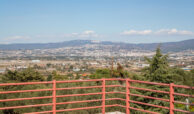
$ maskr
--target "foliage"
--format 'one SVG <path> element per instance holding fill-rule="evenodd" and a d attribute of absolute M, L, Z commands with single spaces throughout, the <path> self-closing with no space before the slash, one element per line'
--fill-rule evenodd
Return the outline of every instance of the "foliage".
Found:
<path fill-rule="evenodd" d="M 169 56 L 165 55 L 162 55 L 161 52 L 160 48 L 158 47 L 156 51 L 156 53 L 153 57 L 153 58 L 150 59 L 145 57 L 145 58 L 149 65 L 149 67 L 147 67 L 143 70 L 143 74 L 147 80 L 152 81 L 159 82 L 170 83 L 172 82 L 171 78 L 172 78 L 170 74 L 169 76 L 169 67 L 167 57 Z"/>
<path fill-rule="evenodd" d="M 24 82 L 29 82 L 40 81 L 44 81 L 44 77 L 38 72 L 31 68 L 27 68 L 29 69 L 25 69 L 18 71 L 7 71 L 7 73 L 3 75 L 2 75 L 1 79 L 2 77 L 1 83 L 7 83 Z M 50 93 L 44 93 L 40 92 L 34 93 L 28 92 L 26 93 L 18 93 L 8 94 L 6 95 L 2 94 L 0 95 L 0 99 L 4 99 L 19 98 L 23 98 L 31 96 L 43 96 L 48 94 Z M 46 88 L 46 86 L 40 85 L 33 85 L 35 86 L 27 85 L 23 86 L 17 85 L 19 86 L 11 86 L 1 87 L 0 90 L 5 91 L 25 90 L 30 90 L 35 89 Z M 27 100 L 26 102 L 22 101 L 4 102 L 0 105 L 3 106 L 16 106 L 14 105 L 20 106 L 30 104 L 39 104 L 43 102 L 45 102 L 45 100 L 30 100 L 32 101 Z M 4 110 L 1 112 L 0 113 L 9 114 L 19 114 L 23 112 L 29 111 L 42 110 L 48 110 L 47 107 L 41 108 L 43 107 L 38 107 L 40 108 L 33 108 L 27 109 L 29 108 L 18 109 L 14 109 Z"/>
<path fill-rule="evenodd" d="M 29 68 L 19 71 L 12 71 L 8 70 L 6 74 L 2 76 L 2 81 L 1 83 L 16 82 L 24 82 L 39 81 L 44 81 L 44 77 L 38 72 L 31 68 Z"/>
<path fill-rule="evenodd" d="M 156 54 L 151 59 L 147 58 L 144 59 L 149 63 L 149 66 L 142 70 L 142 74 L 145 78 L 148 81 L 152 82 L 167 83 L 173 83 L 177 84 L 193 86 L 193 82 L 191 73 L 185 72 L 184 70 L 177 68 L 173 68 L 169 67 L 168 60 L 168 55 L 162 55 L 160 48 L 159 46 L 156 51 Z M 169 96 L 161 93 L 146 92 L 138 91 L 139 93 L 140 94 L 148 96 L 160 98 L 169 99 Z M 143 102 L 157 105 L 169 107 L 169 103 L 161 101 L 149 99 L 140 99 L 139 101 Z M 168 110 L 153 107 L 145 106 L 143 108 L 147 110 L 150 110 L 164 113 L 168 113 Z M 146 88 L 158 90 L 167 91 L 169 90 L 169 87 L 153 86 L 148 86 L 147 84 Z M 191 92 L 190 90 L 176 89 L 175 87 L 175 92 L 182 93 L 190 94 Z M 185 99 L 185 98 L 177 96 L 175 96 L 175 100 L 179 100 L 178 101 Z M 175 106 L 177 106 L 176 104 Z M 180 106 L 179 108 L 181 108 Z"/>
<path fill-rule="evenodd" d="M 110 75 L 110 70 L 108 69 L 97 69 L 95 73 L 90 76 L 91 79 L 95 79 L 106 78 L 111 78 Z"/>
<path fill-rule="evenodd" d="M 149 67 L 144 68 L 141 72 L 141 74 L 136 74 L 131 72 L 127 72 L 120 63 L 117 64 L 117 68 L 113 69 L 97 69 L 94 73 L 90 75 L 89 79 L 114 78 L 129 78 L 135 80 L 142 80 L 154 82 L 165 83 L 172 83 L 191 86 L 194 86 L 193 79 L 194 81 L 194 69 L 189 72 L 178 68 L 170 68 L 168 61 L 168 55 L 163 55 L 159 47 L 158 47 L 155 55 L 151 58 L 144 58 L 149 63 Z M 46 80 L 48 81 L 57 80 L 76 79 L 80 79 L 80 75 L 77 73 L 76 75 L 70 74 L 66 76 L 61 75 L 55 71 L 49 74 L 47 78 L 42 76 L 41 74 L 32 68 L 25 69 L 16 71 L 6 71 L 8 72 L 0 76 L 0 83 L 30 82 L 35 81 L 42 81 Z M 19 93 L 3 95 L 4 94 L 0 95 L 0 99 L 20 98 L 44 96 L 51 96 L 52 92 L 35 92 Z M 0 107 L 11 106 L 19 106 L 33 104 L 42 104 L 52 102 L 52 99 L 45 99 L 41 100 L 35 100 L 15 101 L 3 103 L 0 104 Z M 1 87 L 0 91 L 28 90 L 37 89 L 42 89 L 51 88 L 52 85 L 46 84 L 44 85 L 36 85 L 30 86 L 32 85 L 20 86 L 13 86 Z M 50 110 L 52 109 L 51 105 L 46 107 L 42 107 L 28 108 L 9 110 L 5 110 L 0 113 L 5 114 L 18 114 L 27 112 L 42 111 Z M 101 88 L 94 89 L 79 89 L 73 90 L 57 91 L 57 95 L 79 94 L 88 93 L 92 93 L 101 92 Z M 74 87 L 98 86 L 102 86 L 102 82 L 95 83 L 95 82 L 82 82 L 78 83 L 71 83 L 57 84 L 57 88 Z M 75 101 L 97 99 L 101 99 L 101 95 L 92 95 L 88 96 L 76 97 L 71 97 L 58 98 L 56 102 L 62 102 Z M 151 104 L 169 107 L 169 103 L 167 102 L 139 97 L 131 96 L 129 100 L 133 100 Z M 102 102 L 98 102 L 82 103 L 59 105 L 56 109 L 62 109 L 83 107 L 92 106 L 100 106 Z M 159 93 L 148 92 L 140 90 L 130 89 L 130 93 L 134 94 L 138 94 L 148 96 L 169 99 L 169 95 L 165 94 Z M 147 110 L 154 111 L 167 114 L 169 110 L 132 103 L 130 103 L 130 106 Z M 169 87 L 163 87 L 155 85 L 156 86 L 150 86 L 145 84 L 141 84 L 131 83 L 131 86 L 152 89 L 156 90 L 169 91 Z M 99 108 L 94 110 L 88 110 L 64 112 L 64 114 L 87 114 L 100 113 L 101 111 Z M 125 95 L 119 94 L 107 94 L 105 99 L 112 98 L 121 98 L 125 99 Z M 126 88 L 106 88 L 106 92 L 124 92 Z M 106 104 L 120 104 L 125 105 L 125 102 L 116 100 L 106 101 Z M 175 92 L 189 94 L 193 94 L 191 90 L 175 89 Z M 187 109 L 185 105 L 175 104 L 175 107 L 180 109 L 193 110 L 193 107 L 188 107 L 191 109 Z M 109 82 L 107 81 L 106 85 L 116 85 L 120 84 L 124 85 L 125 84 L 118 81 L 113 81 Z M 107 108 L 106 111 L 112 111 L 119 110 L 124 112 L 123 108 L 116 107 L 114 108 Z M 185 102 L 186 97 L 179 97 L 175 96 L 175 100 Z M 131 110 L 131 113 L 136 114 L 140 114 L 139 112 Z M 73 65 L 69 67 L 73 70 Z M 188 99 L 192 102 L 193 99 Z M 52 66 L 49 63 L 48 66 Z"/>

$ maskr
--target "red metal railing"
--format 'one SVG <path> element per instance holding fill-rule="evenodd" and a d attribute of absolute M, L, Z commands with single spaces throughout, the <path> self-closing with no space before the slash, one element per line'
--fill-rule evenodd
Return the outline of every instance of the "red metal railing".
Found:
<path fill-rule="evenodd" d="M 36 82 L 14 83 L 4 83 L 0 84 L 0 87 L 12 86 L 25 85 L 49 84 L 52 84 L 52 88 L 46 89 L 25 90 L 9 91 L 0 91 L 0 95 L 3 94 L 23 93 L 30 92 L 37 92 L 48 91 L 52 92 L 52 96 L 30 97 L 32 98 L 20 98 L 4 99 L 0 99 L 0 103 L 12 101 L 34 100 L 41 99 L 52 99 L 52 103 L 42 104 L 37 104 L 21 106 L 0 107 L 0 110 L 16 109 L 25 108 L 35 107 L 52 106 L 52 110 L 48 111 L 36 112 L 25 113 L 28 114 L 36 114 L 51 113 L 55 114 L 58 112 L 73 111 L 80 110 L 101 108 L 102 112 L 102 114 L 105 114 L 105 111 L 106 107 L 121 107 L 126 109 L 126 114 L 130 114 L 131 110 L 132 110 L 154 114 L 158 114 L 160 112 L 154 112 L 147 110 L 140 109 L 133 107 L 130 106 L 131 103 L 150 106 L 164 109 L 169 110 L 170 114 L 174 114 L 174 110 L 175 111 L 186 113 L 191 113 L 188 111 L 179 109 L 175 109 L 174 106 L 175 103 L 193 106 L 194 104 L 177 101 L 174 100 L 174 95 L 178 96 L 189 97 L 194 98 L 194 96 L 192 95 L 185 94 L 181 93 L 176 93 L 174 92 L 174 88 L 178 88 L 189 89 L 193 90 L 194 88 L 194 87 L 185 86 L 181 85 L 174 85 L 172 82 L 171 84 L 159 83 L 144 81 L 135 80 L 127 79 L 96 79 L 92 80 L 75 80 L 55 81 L 55 80 L 47 82 Z M 98 102 L 98 101 L 102 102 L 102 105 L 98 106 L 85 107 L 68 109 L 62 109 L 58 110 L 56 109 L 57 105 L 68 104 L 83 103 Z M 57 88 L 56 84 L 65 83 L 75 83 L 78 82 L 102 82 L 102 85 L 98 86 L 79 87 Z M 91 89 L 94 88 L 100 88 L 103 90 L 100 92 L 95 93 L 77 94 L 57 95 L 57 91 L 67 90 L 84 89 Z M 80 101 L 58 102 L 55 99 L 60 98 L 78 96 L 88 96 L 90 95 L 102 95 L 101 99 L 86 100 Z M 136 101 L 132 100 L 130 100 L 130 97 L 134 97 L 133 96 L 146 98 L 147 99 L 151 99 L 158 100 L 166 102 L 169 102 L 170 105 L 168 107 L 164 106 L 160 106 L 143 102 Z M 129 91 L 132 89 L 157 93 L 167 94 L 169 95 L 169 99 L 159 98 L 137 94 L 134 94 Z M 169 91 L 165 91 L 149 89 L 136 87 L 130 85 L 134 85 L 132 83 L 146 84 L 153 85 L 168 87 L 169 87 Z M 106 88 L 110 88 L 112 87 L 120 87 L 125 88 L 125 92 L 117 92 L 113 91 L 109 92 L 106 92 Z M 117 93 L 125 95 L 125 99 L 121 98 L 112 98 L 106 99 L 106 95 L 109 94 L 115 94 L 113 93 Z M 111 100 L 118 100 L 126 102 L 126 106 L 119 104 L 106 105 L 106 101 L 110 101 Z M 121 85 L 106 85 L 106 81 L 120 81 L 125 82 L 125 86 Z"/>

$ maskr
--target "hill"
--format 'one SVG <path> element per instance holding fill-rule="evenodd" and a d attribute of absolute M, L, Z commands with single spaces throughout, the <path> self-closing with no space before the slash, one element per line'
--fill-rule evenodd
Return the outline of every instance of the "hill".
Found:
<path fill-rule="evenodd" d="M 130 50 L 134 49 L 147 50 L 155 50 L 158 45 L 162 45 L 161 46 L 162 51 L 167 52 L 171 51 L 174 52 L 186 50 L 194 50 L 194 39 L 189 39 L 191 40 L 186 40 L 177 42 L 173 42 L 157 43 L 146 43 L 134 44 L 130 43 L 116 42 L 104 41 L 100 42 L 96 42 L 89 40 L 74 40 L 61 42 L 55 43 L 40 43 L 22 44 L 0 44 L 0 50 L 24 50 L 41 49 L 49 49 L 56 48 L 69 47 L 80 46 L 91 45 L 93 44 L 107 46 L 105 45 L 110 45 L 114 47 L 116 48 L 114 49 L 123 49 Z"/>

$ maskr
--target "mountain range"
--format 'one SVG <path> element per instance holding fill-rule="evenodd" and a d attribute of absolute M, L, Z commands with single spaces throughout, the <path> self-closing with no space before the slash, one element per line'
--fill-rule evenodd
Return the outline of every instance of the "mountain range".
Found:
<path fill-rule="evenodd" d="M 175 52 L 187 50 L 194 50 L 194 39 L 189 39 L 191 40 L 186 40 L 177 42 L 173 42 L 157 43 L 143 43 L 137 44 L 120 42 L 102 41 L 99 42 L 90 40 L 74 40 L 61 42 L 55 43 L 36 43 L 12 44 L 0 44 L 0 50 L 24 50 L 41 49 L 51 49 L 56 48 L 71 47 L 78 46 L 93 45 L 91 44 L 98 45 L 102 45 L 106 46 L 110 45 L 117 48 L 118 49 L 122 49 L 131 50 L 135 49 L 144 50 L 148 50 L 152 51 L 156 49 L 159 44 L 162 50 L 162 51 L 167 52 Z"/>

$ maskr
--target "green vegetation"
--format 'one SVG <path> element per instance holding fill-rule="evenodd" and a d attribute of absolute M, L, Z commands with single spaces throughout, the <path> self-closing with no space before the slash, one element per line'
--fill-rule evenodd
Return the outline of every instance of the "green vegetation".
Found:
<path fill-rule="evenodd" d="M 128 72 L 118 63 L 116 69 L 97 69 L 94 73 L 90 75 L 89 79 L 112 78 L 128 78 L 136 80 L 142 80 L 154 82 L 165 83 L 172 83 L 191 86 L 194 86 L 194 70 L 189 71 L 185 71 L 181 69 L 177 68 L 173 68 L 169 66 L 168 61 L 168 56 L 162 54 L 158 46 L 155 56 L 151 58 L 144 58 L 149 63 L 149 67 L 143 68 L 140 74 Z M 72 79 L 80 79 L 80 75 L 76 73 L 76 77 L 71 74 L 67 76 L 61 75 L 54 71 L 47 76 L 43 76 L 38 72 L 32 68 L 28 68 L 20 71 L 6 71 L 8 72 L 0 76 L 0 83 L 11 83 L 20 82 L 43 81 L 61 80 Z M 31 97 L 44 96 L 48 96 L 52 95 L 52 92 L 35 92 L 29 93 L 17 93 L 4 95 L 4 94 L 0 95 L 0 99 L 20 98 Z M 52 102 L 51 99 L 44 99 L 42 100 L 34 100 L 18 101 L 2 103 L 1 102 L 0 107 L 19 105 L 18 106 L 33 104 L 42 104 Z M 48 84 L 43 85 L 23 86 L 13 86 L 1 87 L 0 91 L 24 90 L 39 89 L 51 88 L 52 85 Z M 43 111 L 52 109 L 50 105 L 45 107 L 41 107 L 5 110 L 0 113 L 5 114 L 18 114 L 26 112 Z M 155 100 L 138 97 L 132 96 L 129 99 L 133 100 L 152 104 L 169 107 L 169 103 L 162 101 Z M 61 98 L 57 99 L 57 102 L 77 101 L 82 100 L 96 99 L 100 99 L 102 95 L 93 95 L 91 96 L 78 97 L 74 97 L 68 98 L 70 97 Z M 57 95 L 76 94 L 100 92 L 102 90 L 98 88 L 97 89 L 77 90 L 57 91 Z M 167 95 L 160 93 L 146 92 L 144 91 L 131 89 L 130 92 L 136 94 L 144 95 L 154 97 L 169 99 L 169 95 Z M 57 109 L 61 109 L 81 107 L 88 106 L 94 106 L 101 105 L 101 102 L 94 102 L 90 103 L 85 103 L 75 104 L 61 105 L 57 106 Z M 101 82 L 94 83 L 96 82 L 90 82 L 82 83 L 71 83 L 60 84 L 56 86 L 60 88 L 66 87 L 87 86 L 92 86 L 101 85 Z M 130 106 L 137 108 L 164 113 L 168 113 L 168 110 L 164 109 L 131 103 Z M 158 90 L 169 91 L 169 87 L 153 86 L 148 85 L 144 84 L 139 84 L 131 83 L 131 86 L 153 89 Z M 85 110 L 72 112 L 67 112 L 63 114 L 87 114 L 100 113 L 100 109 Z M 179 89 L 175 88 L 175 92 L 189 94 L 193 94 L 191 90 Z M 117 94 L 111 94 L 106 96 L 106 98 L 113 98 L 117 97 L 125 99 L 125 95 Z M 188 108 L 184 105 L 179 104 L 175 104 L 176 108 L 193 111 L 193 108 Z M 106 92 L 111 91 L 125 91 L 125 88 L 107 88 Z M 117 103 L 125 105 L 125 102 L 119 101 L 107 101 L 106 104 L 115 104 Z M 107 108 L 107 111 L 113 111 L 117 110 L 122 111 L 126 111 L 122 108 L 114 107 L 116 108 Z M 185 102 L 186 97 L 180 97 L 176 96 L 174 100 Z M 114 81 L 111 83 L 107 81 L 107 85 L 116 84 L 126 84 L 121 82 Z M 138 112 L 132 111 L 133 114 L 141 114 Z M 188 98 L 191 103 L 194 99 Z M 51 63 L 46 66 L 51 66 Z M 180 113 L 174 112 L 178 114 Z"/>
<path fill-rule="evenodd" d="M 2 81 L 1 83 L 21 82 L 25 82 L 38 81 L 44 81 L 44 77 L 38 72 L 31 68 L 26 69 L 21 71 L 9 71 L 11 70 L 7 71 L 7 73 L 3 75 L 2 76 Z"/>

